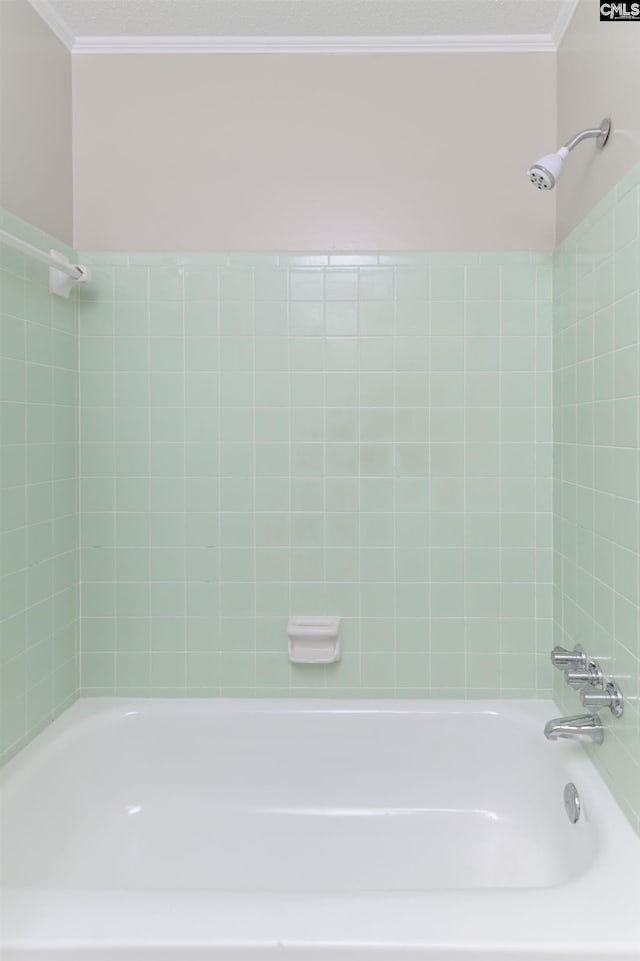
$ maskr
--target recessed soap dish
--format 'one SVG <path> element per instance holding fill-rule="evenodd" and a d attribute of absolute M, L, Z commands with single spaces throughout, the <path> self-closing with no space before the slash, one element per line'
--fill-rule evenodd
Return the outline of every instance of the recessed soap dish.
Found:
<path fill-rule="evenodd" d="M 291 662 L 302 664 L 328 664 L 339 660 L 341 656 L 341 619 L 337 617 L 291 617 L 288 622 L 287 629 L 289 658 Z"/>

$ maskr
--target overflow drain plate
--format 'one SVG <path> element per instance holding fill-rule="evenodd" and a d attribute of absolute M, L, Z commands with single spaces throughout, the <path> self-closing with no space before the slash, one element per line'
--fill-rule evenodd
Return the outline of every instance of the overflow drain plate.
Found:
<path fill-rule="evenodd" d="M 573 783 L 569 781 L 564 788 L 564 805 L 567 816 L 572 823 L 576 823 L 580 819 L 581 807 L 580 800 L 577 789 Z"/>

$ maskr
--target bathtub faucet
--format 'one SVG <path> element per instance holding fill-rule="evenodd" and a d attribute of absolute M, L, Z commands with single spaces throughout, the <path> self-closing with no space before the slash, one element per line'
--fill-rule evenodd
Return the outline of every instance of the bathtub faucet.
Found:
<path fill-rule="evenodd" d="M 595 714 L 588 714 L 552 719 L 546 725 L 544 731 L 546 738 L 552 740 L 563 738 L 575 740 L 581 743 L 589 743 L 602 744 L 604 736 L 604 727 L 599 717 Z"/>

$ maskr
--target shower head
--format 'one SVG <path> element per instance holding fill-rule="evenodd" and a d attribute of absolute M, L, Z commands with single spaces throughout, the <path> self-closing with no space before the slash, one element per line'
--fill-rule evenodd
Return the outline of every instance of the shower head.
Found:
<path fill-rule="evenodd" d="M 563 163 L 569 152 L 566 147 L 561 147 L 556 153 L 548 154 L 541 158 L 529 168 L 528 174 L 531 181 L 539 190 L 549 190 L 554 187 L 562 169 Z"/>
<path fill-rule="evenodd" d="M 610 130 L 610 119 L 605 117 L 599 128 L 592 128 L 584 130 L 577 134 L 555 152 L 544 156 L 531 166 L 527 172 L 532 183 L 540 190 L 552 190 L 561 172 L 563 163 L 571 150 L 584 139 L 595 138 L 597 147 L 602 148 L 607 141 Z"/>

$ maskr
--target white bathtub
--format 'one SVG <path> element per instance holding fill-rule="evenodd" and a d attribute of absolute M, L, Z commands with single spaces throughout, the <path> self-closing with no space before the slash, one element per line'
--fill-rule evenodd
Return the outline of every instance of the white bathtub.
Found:
<path fill-rule="evenodd" d="M 558 709 L 550 702 L 371 702 L 93 699 L 78 702 L 0 773 L 2 814 L 0 956 L 5 961 L 308 961 L 561 961 L 637 961 L 640 957 L 640 844 L 580 746 L 544 740 L 543 725 Z M 582 799 L 582 819 L 572 825 L 563 808 L 563 787 L 574 781 Z"/>

